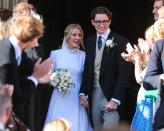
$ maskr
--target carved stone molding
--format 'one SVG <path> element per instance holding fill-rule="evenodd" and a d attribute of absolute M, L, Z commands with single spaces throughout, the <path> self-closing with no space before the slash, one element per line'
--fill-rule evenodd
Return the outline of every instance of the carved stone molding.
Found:
<path fill-rule="evenodd" d="M 0 0 L 0 8 L 2 8 L 13 9 L 13 8 L 17 3 L 22 2 L 28 2 L 28 0 Z"/>

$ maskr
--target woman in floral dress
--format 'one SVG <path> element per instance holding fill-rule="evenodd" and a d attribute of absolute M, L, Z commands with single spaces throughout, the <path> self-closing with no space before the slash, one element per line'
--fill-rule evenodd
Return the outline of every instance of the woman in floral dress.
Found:
<path fill-rule="evenodd" d="M 145 90 L 142 83 L 143 83 L 144 78 L 146 71 L 151 49 L 153 45 L 155 34 L 153 30 L 153 25 L 146 30 L 145 36 L 147 39 L 145 40 L 141 38 L 138 39 L 138 45 L 134 45 L 134 47 L 133 48 L 129 42 L 127 45 L 127 49 L 128 54 L 123 54 L 123 56 L 127 61 L 131 61 L 134 62 L 135 68 L 135 76 L 137 83 L 139 83 L 141 86 L 138 93 L 136 110 L 132 121 L 131 128 L 130 130 L 133 131 L 152 131 L 152 127 L 154 110 L 155 101 L 157 96 L 154 95 L 157 95 L 157 90 L 151 91 L 152 94 L 149 93 L 151 92 Z M 147 95 L 148 94 L 150 95 Z"/>

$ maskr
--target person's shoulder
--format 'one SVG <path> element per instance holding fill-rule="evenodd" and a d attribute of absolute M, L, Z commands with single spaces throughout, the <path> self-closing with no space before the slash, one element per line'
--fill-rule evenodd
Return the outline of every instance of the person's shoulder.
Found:
<path fill-rule="evenodd" d="M 86 53 L 82 50 L 79 50 L 77 51 L 81 54 L 85 54 Z"/>
<path fill-rule="evenodd" d="M 12 45 L 8 38 L 4 38 L 6 39 L 0 40 L 0 45 L 3 50 L 6 49 L 12 48 L 11 47 Z"/>
<path fill-rule="evenodd" d="M 96 33 L 92 34 L 90 36 L 86 37 L 85 42 L 86 40 L 86 42 L 96 38 Z"/>
<path fill-rule="evenodd" d="M 125 47 L 126 45 L 129 41 L 127 38 L 119 34 L 112 31 L 114 39 L 114 42 L 120 47 Z"/>
<path fill-rule="evenodd" d="M 112 31 L 114 35 L 114 37 L 118 40 L 127 41 L 129 40 L 125 37 L 113 31 Z"/>
<path fill-rule="evenodd" d="M 54 55 L 58 54 L 62 52 L 62 49 L 54 49 L 56 50 L 52 50 L 50 54 L 53 55 Z"/>
<path fill-rule="evenodd" d="M 56 49 L 51 51 L 53 53 L 61 52 L 63 50 L 61 49 Z"/>
<path fill-rule="evenodd" d="M 78 50 L 79 54 L 83 56 L 85 56 L 85 52 L 81 50 Z"/>
<path fill-rule="evenodd" d="M 97 36 L 95 32 L 94 34 L 92 34 L 87 37 L 86 36 L 85 43 L 89 43 L 94 40 L 95 40 Z"/>
<path fill-rule="evenodd" d="M 164 39 L 160 39 L 156 41 L 155 44 L 160 45 L 164 45 Z"/>
<path fill-rule="evenodd" d="M 84 49 L 86 50 L 88 47 L 89 46 L 93 44 L 93 43 L 96 39 L 96 34 L 97 33 L 93 34 L 85 38 L 84 43 Z"/>
<path fill-rule="evenodd" d="M 4 38 L 6 39 L 0 39 L 0 43 L 8 43 L 9 44 L 10 43 L 9 38 Z"/>
<path fill-rule="evenodd" d="M 164 39 L 160 39 L 156 41 L 155 41 L 153 50 L 155 48 L 156 49 L 160 51 L 160 50 L 164 50 Z"/>

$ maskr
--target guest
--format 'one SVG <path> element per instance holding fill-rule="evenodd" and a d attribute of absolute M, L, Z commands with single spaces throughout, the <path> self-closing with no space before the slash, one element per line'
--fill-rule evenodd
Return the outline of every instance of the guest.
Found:
<path fill-rule="evenodd" d="M 147 96 L 145 96 L 146 92 L 142 84 L 147 67 L 147 65 L 149 58 L 150 52 L 153 46 L 152 47 L 154 40 L 155 42 L 156 37 L 155 33 L 153 29 L 153 25 L 146 30 L 145 35 L 146 40 L 145 40 L 141 38 L 138 39 L 138 46 L 134 45 L 134 49 L 129 42 L 127 45 L 127 50 L 128 54 L 124 53 L 122 55 L 125 59 L 125 60 L 129 61 L 134 62 L 135 68 L 135 74 L 136 80 L 141 86 L 139 90 L 137 100 L 137 104 L 136 111 L 133 118 L 131 126 L 131 131 L 152 131 L 153 112 L 154 110 L 153 106 L 155 105 L 155 101 L 157 97 L 157 94 L 156 95 L 156 96 L 151 96 L 151 98 Z M 156 90 L 154 93 L 158 93 L 157 92 Z"/>
<path fill-rule="evenodd" d="M 34 18 L 29 16 L 20 16 L 20 17 L 16 19 L 16 21 L 12 24 L 10 37 L 1 41 L 0 42 L 0 60 L 1 58 L 0 65 L 0 81 L 4 84 L 8 83 L 14 85 L 13 102 L 13 107 L 14 111 L 18 117 L 22 120 L 24 120 L 24 115 L 23 117 L 24 111 L 25 98 L 26 100 L 32 92 L 33 93 L 38 83 L 45 83 L 49 81 L 49 75 L 48 73 L 52 64 L 50 59 L 45 60 L 42 63 L 40 58 L 36 63 L 34 67 L 34 72 L 33 70 L 32 76 L 22 79 L 24 78 L 19 77 L 18 71 L 18 67 L 21 61 L 21 54 L 22 50 L 30 46 L 35 46 L 35 42 L 36 44 L 38 39 L 42 36 L 43 32 L 43 25 L 41 22 Z"/>
<path fill-rule="evenodd" d="M 162 60 L 159 59 L 161 59 L 162 51 L 163 51 L 164 39 L 159 39 L 161 40 L 156 41 L 150 58 L 150 62 L 149 62 L 147 71 L 145 76 L 144 83 L 144 88 L 146 88 L 148 90 L 157 89 L 159 85 L 160 82 L 158 81 L 163 80 L 163 71 Z M 163 91 L 161 91 L 160 97 L 161 95 L 161 100 L 159 108 L 158 108 L 156 113 L 155 116 L 153 126 L 153 130 L 156 131 L 162 129 L 164 129 L 163 116 L 164 118 L 163 106 L 164 108 L 163 99 Z M 156 83 L 158 85 L 153 85 Z M 161 87 L 162 88 L 163 84 Z"/>
<path fill-rule="evenodd" d="M 91 114 L 91 117 L 95 130 L 99 130 L 103 126 L 104 128 L 109 126 L 118 125 L 119 121 L 119 115 L 117 111 L 118 107 L 124 100 L 125 95 L 127 90 L 128 84 L 130 80 L 130 76 L 132 72 L 131 64 L 127 63 L 121 56 L 121 54 L 125 49 L 126 45 L 129 41 L 127 39 L 117 34 L 110 29 L 112 14 L 106 7 L 98 7 L 92 10 L 91 17 L 91 21 L 96 31 L 96 33 L 86 39 L 85 46 L 86 52 L 86 56 L 83 77 L 80 92 L 80 100 L 82 106 L 86 107 L 88 103 L 87 96 L 89 97 L 89 106 Z"/>
<path fill-rule="evenodd" d="M 26 103 L 24 108 L 26 113 L 24 114 L 25 118 L 25 124 L 33 131 L 40 131 L 41 129 L 41 124 L 43 120 L 42 115 L 38 114 L 40 113 L 39 109 L 42 107 L 40 107 L 41 103 L 38 97 L 42 92 L 43 89 L 43 92 L 47 92 L 48 88 L 44 89 L 42 88 L 46 86 L 42 84 L 43 85 L 38 85 L 37 92 L 33 93 L 31 93 L 25 103 Z M 20 76 L 25 77 L 26 77 L 32 74 L 34 64 L 40 57 L 45 60 L 45 56 L 44 52 L 43 47 L 42 45 L 37 43 L 36 47 L 29 47 L 25 49 L 24 50 L 22 54 L 22 59 L 21 63 L 19 67 L 19 72 Z M 37 19 L 41 22 L 43 22 L 42 16 L 37 13 L 35 8 L 32 4 L 25 2 L 21 2 L 17 4 L 16 4 L 13 10 L 13 16 L 11 20 L 12 21 L 14 21 L 18 16 L 25 15 L 31 16 Z M 40 117 L 39 121 L 37 118 Z M 45 106 L 46 106 L 45 102 L 44 105 Z M 36 116 L 36 120 L 35 119 Z"/>
<path fill-rule="evenodd" d="M 164 18 L 164 6 L 162 6 L 158 11 L 158 19 L 163 18 Z"/>
<path fill-rule="evenodd" d="M 163 5 L 164 7 L 164 0 L 155 0 L 154 2 L 153 9 L 152 13 L 154 14 L 154 20 L 156 20 L 160 17 L 158 15 L 158 11 Z"/>
<path fill-rule="evenodd" d="M 161 100 L 160 103 L 159 108 L 158 108 L 154 118 L 153 129 L 153 131 L 162 130 L 164 129 L 164 110 L 163 112 L 164 107 L 163 98 L 164 100 L 163 86 L 163 82 L 164 78 L 163 71 L 164 70 L 163 65 L 163 58 L 164 52 L 163 54 L 164 48 L 164 19 L 160 19 L 155 22 L 154 27 L 155 31 L 159 34 L 156 35 L 160 37 L 160 39 L 159 40 L 155 42 L 150 58 L 148 65 L 147 72 L 146 72 L 144 80 L 143 85 L 146 90 L 158 89 L 159 87 L 160 92 L 160 96 Z"/>
<path fill-rule="evenodd" d="M 59 118 L 55 119 L 51 121 L 46 124 L 43 131 L 55 131 L 53 130 L 58 131 L 72 131 L 70 129 L 70 125 L 67 120 L 66 120 L 62 118 Z"/>
<path fill-rule="evenodd" d="M 22 122 L 21 121 L 12 110 L 10 117 L 9 118 L 9 119 L 6 124 L 6 128 L 10 130 L 11 131 L 16 131 L 14 130 L 21 131 L 27 131 L 27 129 L 28 129 L 26 125 Z M 9 16 L 8 18 L 6 17 L 5 16 L 5 20 L 2 16 L 3 20 L 4 21 L 0 21 L 0 39 L 4 39 L 8 37 L 9 37 L 10 28 L 10 24 L 8 20 L 10 19 L 10 16 L 11 15 L 6 15 Z M 3 12 L 3 10 L 0 10 L 0 15 L 1 15 L 3 16 L 5 12 L 6 14 L 6 8 Z M 13 93 L 12 91 L 11 96 Z"/>
<path fill-rule="evenodd" d="M 6 130 L 13 131 L 28 131 L 29 130 L 26 125 L 23 125 L 25 124 L 21 122 L 12 110 L 10 116 L 8 119 L 5 125 Z M 9 90 L 9 93 L 12 98 L 14 87 L 11 85 L 7 85 L 9 84 L 3 86 L 3 88 L 5 88 Z"/>
<path fill-rule="evenodd" d="M 18 2 L 20 3 L 16 4 L 13 10 L 13 17 L 16 18 L 18 16 L 23 15 L 27 15 L 32 11 L 36 12 L 36 11 L 35 7 L 31 4 L 26 2 Z"/>
<path fill-rule="evenodd" d="M 31 64 L 34 65 L 34 64 L 39 58 L 40 57 L 44 58 L 44 54 L 42 46 L 40 44 L 36 43 L 37 45 L 35 47 L 29 48 L 31 47 L 24 49 L 25 54 L 24 52 L 23 56 L 24 54 L 24 57 L 28 57 L 24 59 L 23 60 L 21 63 L 20 67 L 20 71 L 21 75 L 26 76 L 31 74 L 32 73 L 32 69 L 27 70 L 27 68 L 25 71 L 23 67 L 27 67 L 28 64 L 25 64 L 28 62 L 25 60 L 29 59 Z M 26 15 L 31 16 L 35 18 L 41 22 L 43 22 L 43 20 L 41 16 L 42 15 L 37 14 L 33 5 L 25 2 L 21 2 L 17 4 L 16 4 L 13 10 L 13 17 L 11 18 L 11 22 L 15 20 L 18 16 Z"/>
<path fill-rule="evenodd" d="M 5 131 L 5 125 L 7 122 L 10 116 L 12 109 L 12 99 L 10 93 L 9 88 L 6 87 L 8 86 L 4 86 L 0 85 L 0 131 Z"/>
<path fill-rule="evenodd" d="M 12 11 L 8 9 L 2 8 L 0 8 L 0 39 L 1 39 L 5 38 L 9 36 L 9 22 L 8 21 L 12 15 Z"/>
<path fill-rule="evenodd" d="M 156 33 L 157 39 L 161 39 L 164 38 L 164 18 L 160 18 L 162 19 L 157 19 L 159 20 L 155 21 L 154 26 L 153 28 L 155 33 Z"/>
<path fill-rule="evenodd" d="M 6 21 L 2 21 L 4 22 L 0 21 L 0 39 L 3 39 L 9 36 L 9 23 Z"/>
<path fill-rule="evenodd" d="M 102 129 L 99 131 L 129 131 L 130 129 L 129 124 L 125 122 L 123 122 L 118 125 L 120 126 L 114 127 L 110 127 L 106 129 Z"/>
<path fill-rule="evenodd" d="M 0 40 L 1 40 L 9 36 L 9 24 L 6 20 L 6 22 L 2 21 L 4 22 L 0 21 Z"/>
<path fill-rule="evenodd" d="M 0 21 L 8 21 L 9 18 L 12 17 L 12 10 L 4 8 L 0 8 Z"/>
<path fill-rule="evenodd" d="M 84 52 L 79 50 L 80 44 L 82 44 L 83 40 L 83 32 L 81 26 L 78 24 L 70 24 L 65 28 L 64 33 L 64 37 L 62 45 L 62 48 L 57 50 L 52 51 L 50 57 L 53 61 L 54 66 L 52 70 L 55 72 L 59 69 L 68 69 L 74 82 L 75 87 L 71 88 L 70 92 L 63 96 L 60 94 L 58 89 L 54 88 L 50 103 L 46 120 L 45 125 L 56 118 L 61 117 L 65 119 L 69 122 L 71 127 L 70 131 L 89 131 L 89 122 L 87 116 L 86 109 L 80 106 L 79 97 L 79 93 L 81 82 L 85 57 L 85 53 Z"/>

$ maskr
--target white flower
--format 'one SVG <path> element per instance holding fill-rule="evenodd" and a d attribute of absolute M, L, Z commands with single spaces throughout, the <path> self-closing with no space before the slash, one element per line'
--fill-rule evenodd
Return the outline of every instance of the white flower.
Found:
<path fill-rule="evenodd" d="M 66 85 L 64 88 L 63 86 L 63 90 L 66 90 L 67 92 L 68 89 Z"/>
<path fill-rule="evenodd" d="M 69 92 L 71 87 L 74 87 L 74 82 L 71 77 L 71 73 L 66 69 L 59 69 L 51 75 L 50 85 L 51 83 L 51 85 L 59 90 L 60 94 L 64 96 L 66 94 L 68 93 L 66 92 Z"/>
<path fill-rule="evenodd" d="M 64 87 L 65 85 L 67 88 L 68 84 L 69 83 L 64 83 Z"/>
<path fill-rule="evenodd" d="M 116 45 L 113 41 L 114 37 L 111 38 L 113 39 L 108 39 L 106 42 L 106 47 L 110 48 L 109 47 L 111 48 L 115 46 Z"/>

